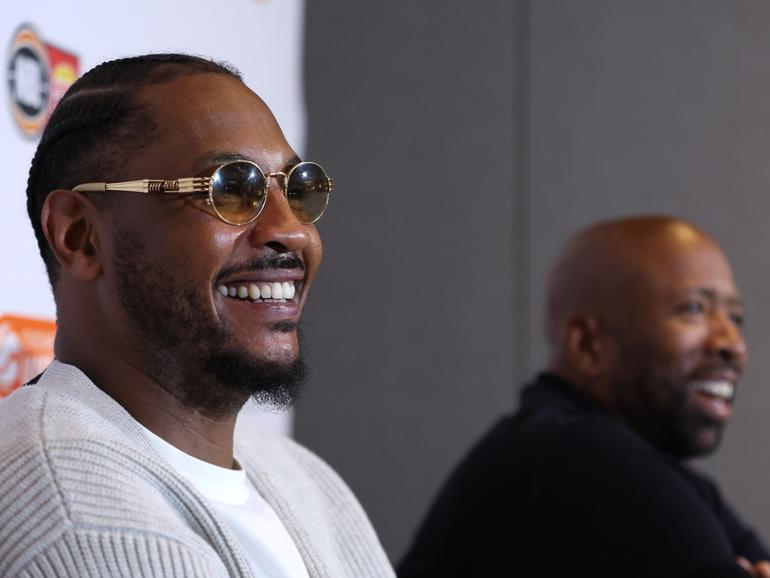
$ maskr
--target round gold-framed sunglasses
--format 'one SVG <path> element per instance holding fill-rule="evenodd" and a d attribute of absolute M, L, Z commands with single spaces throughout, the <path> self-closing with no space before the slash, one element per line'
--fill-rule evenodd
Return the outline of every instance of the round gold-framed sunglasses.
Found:
<path fill-rule="evenodd" d="M 114 183 L 98 182 L 77 185 L 72 190 L 80 192 L 99 192 L 112 191 L 150 193 L 166 193 L 180 195 L 208 195 L 206 202 L 220 219 L 229 224 L 239 226 L 253 222 L 263 210 L 267 199 L 269 180 L 274 177 L 279 183 L 293 213 L 302 224 L 311 224 L 317 221 L 325 212 L 333 186 L 333 181 L 319 164 L 307 161 L 295 165 L 288 173 L 280 172 L 264 173 L 256 163 L 246 160 L 235 160 L 217 166 L 210 177 L 192 177 L 169 180 L 149 179 Z"/>

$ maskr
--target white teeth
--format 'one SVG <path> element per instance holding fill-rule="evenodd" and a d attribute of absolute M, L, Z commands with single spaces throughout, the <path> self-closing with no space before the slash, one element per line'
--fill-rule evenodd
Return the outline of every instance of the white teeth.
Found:
<path fill-rule="evenodd" d="M 733 398 L 735 385 L 727 381 L 705 381 L 693 384 L 693 388 L 706 394 L 726 400 L 729 400 Z"/>
<path fill-rule="evenodd" d="M 253 301 L 264 300 L 284 301 L 293 299 L 296 294 L 296 287 L 294 281 L 276 282 L 267 283 L 229 286 L 221 285 L 217 286 L 216 290 L 223 296 L 236 297 L 242 299 L 249 299 Z"/>

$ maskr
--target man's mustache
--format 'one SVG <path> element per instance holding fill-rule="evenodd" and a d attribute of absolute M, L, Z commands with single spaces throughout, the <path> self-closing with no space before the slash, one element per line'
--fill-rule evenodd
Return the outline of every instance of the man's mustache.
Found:
<path fill-rule="evenodd" d="M 743 372 L 742 364 L 736 358 L 731 356 L 732 357 L 723 357 L 718 360 L 703 364 L 694 372 L 696 378 L 706 378 L 712 374 L 717 373 L 724 370 L 728 370 L 736 374 L 739 379 L 742 376 Z"/>
<path fill-rule="evenodd" d="M 223 278 L 242 273 L 271 269 L 297 269 L 302 271 L 306 270 L 304 264 L 296 255 L 290 254 L 283 254 L 279 255 L 258 257 L 251 261 L 244 264 L 234 265 L 222 270 L 217 276 L 217 281 Z"/>

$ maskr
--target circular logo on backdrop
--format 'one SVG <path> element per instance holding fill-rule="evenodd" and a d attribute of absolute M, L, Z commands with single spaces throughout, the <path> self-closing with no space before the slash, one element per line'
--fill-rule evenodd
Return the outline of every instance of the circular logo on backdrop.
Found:
<path fill-rule="evenodd" d="M 8 65 L 8 85 L 13 115 L 17 123 L 24 133 L 31 136 L 39 133 L 45 120 L 50 91 L 49 80 L 49 65 L 46 50 L 36 33 L 29 27 L 23 27 L 18 30 L 12 43 Z"/>
<path fill-rule="evenodd" d="M 33 27 L 25 24 L 17 29 L 11 43 L 7 68 L 7 84 L 11 109 L 17 125 L 25 136 L 34 137 L 40 134 L 55 105 L 78 76 L 78 60 L 76 56 L 50 44 L 44 43 Z"/>

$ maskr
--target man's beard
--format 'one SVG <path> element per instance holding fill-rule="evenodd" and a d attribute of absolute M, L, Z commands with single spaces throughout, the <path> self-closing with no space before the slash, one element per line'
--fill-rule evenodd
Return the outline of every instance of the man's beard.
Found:
<path fill-rule="evenodd" d="M 660 433 L 656 445 L 659 449 L 682 459 L 686 459 L 710 454 L 718 448 L 723 434 L 724 424 L 713 420 L 699 413 L 691 407 L 689 387 L 684 385 L 684 391 L 677 393 L 676 399 L 667 407 L 663 408 L 656 417 L 660 427 Z M 707 444 L 704 439 L 710 440 Z"/>
<path fill-rule="evenodd" d="M 300 395 L 308 371 L 301 355 L 290 361 L 268 361 L 257 358 L 250 352 L 232 347 L 230 332 L 223 320 L 210 319 L 205 313 L 209 307 L 202 295 L 192 287 L 179 282 L 183 275 L 175 275 L 174 263 L 152 262 L 148 257 L 148 250 L 135 233 L 123 230 L 117 223 L 113 263 L 117 293 L 132 329 L 134 349 L 139 353 L 143 371 L 185 406 L 211 417 L 235 413 L 250 395 L 261 405 L 277 410 L 289 408 Z M 289 322 L 275 324 L 274 330 L 280 332 L 297 331 L 299 340 L 299 328 Z"/>
<path fill-rule="evenodd" d="M 684 378 L 676 381 L 667 376 L 662 375 L 648 367 L 642 367 L 629 355 L 625 355 L 626 362 L 621 373 L 615 376 L 613 390 L 617 406 L 622 417 L 643 437 L 658 449 L 682 459 L 709 454 L 716 450 L 721 440 L 724 425 L 698 413 L 691 407 L 689 398 L 690 394 L 689 387 Z M 712 433 L 713 442 L 705 446 L 702 441 L 707 430 Z"/>

